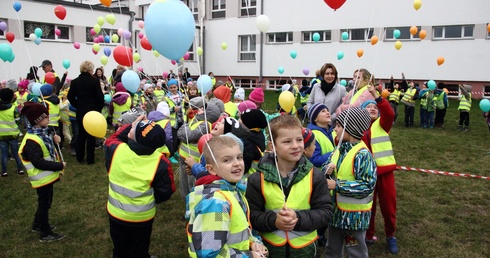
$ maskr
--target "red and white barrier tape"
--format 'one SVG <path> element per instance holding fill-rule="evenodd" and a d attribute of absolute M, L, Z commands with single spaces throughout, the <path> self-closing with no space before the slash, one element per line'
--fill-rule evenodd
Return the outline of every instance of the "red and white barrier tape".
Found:
<path fill-rule="evenodd" d="M 471 92 L 471 94 L 476 95 L 474 94 L 479 95 L 483 95 L 488 94 L 486 95 L 490 94 L 490 92 Z M 448 91 L 448 93 L 454 93 L 458 94 L 460 92 L 458 91 Z"/>
<path fill-rule="evenodd" d="M 477 178 L 479 179 L 490 180 L 490 177 L 476 175 L 461 173 L 448 172 L 435 170 L 431 170 L 425 169 L 415 168 L 404 166 L 396 166 L 397 170 L 415 171 L 429 173 L 442 175 L 460 177 Z"/>

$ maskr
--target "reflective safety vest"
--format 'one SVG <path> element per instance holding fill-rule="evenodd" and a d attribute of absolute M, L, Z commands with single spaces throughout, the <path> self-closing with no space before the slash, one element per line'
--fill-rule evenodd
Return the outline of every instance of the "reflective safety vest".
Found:
<path fill-rule="evenodd" d="M 155 97 L 156 95 L 157 101 L 158 103 L 162 101 L 163 100 L 165 95 L 165 91 L 163 90 L 159 90 L 155 89 L 154 91 Z"/>
<path fill-rule="evenodd" d="M 14 137 L 18 136 L 20 132 L 18 127 L 15 121 L 15 105 L 11 105 L 10 109 L 2 110 L 0 112 L 0 136 L 10 136 Z"/>
<path fill-rule="evenodd" d="M 161 147 L 157 149 L 157 151 L 165 155 L 167 158 L 170 157 L 170 152 L 168 147 L 166 144 Z M 170 121 L 171 120 L 165 119 L 163 119 L 159 121 L 155 121 L 155 124 L 161 125 L 162 129 L 166 129 L 165 128 Z"/>
<path fill-rule="evenodd" d="M 47 105 L 48 110 L 49 114 L 49 126 L 53 126 L 58 127 L 58 123 L 60 118 L 60 111 L 59 104 L 54 104 L 50 101 L 46 99 L 44 101 Z"/>
<path fill-rule="evenodd" d="M 325 134 L 319 130 L 312 130 L 312 131 L 315 136 L 315 140 L 319 143 L 321 150 L 321 155 L 323 155 L 334 150 L 334 146 L 333 144 Z"/>
<path fill-rule="evenodd" d="M 463 93 L 460 97 L 460 101 L 459 105 L 458 110 L 465 110 L 469 111 L 471 108 L 472 101 L 471 94 L 472 93 L 468 93 L 470 97 L 468 101 L 464 95 Z"/>
<path fill-rule="evenodd" d="M 354 172 L 354 161 L 355 157 L 360 150 L 363 149 L 369 150 L 366 145 L 362 140 L 357 145 L 353 146 L 351 150 L 347 153 L 339 167 L 337 163 L 338 163 L 340 153 L 338 149 L 333 153 L 332 162 L 338 168 L 336 171 L 336 178 L 339 180 L 355 181 Z M 336 196 L 336 203 L 338 208 L 343 211 L 350 212 L 354 212 L 367 211 L 371 210 L 373 197 L 373 193 L 366 197 L 361 199 L 344 196 L 337 193 Z"/>
<path fill-rule="evenodd" d="M 45 77 L 44 75 L 42 78 L 41 84 L 46 84 Z M 53 72 L 53 73 L 55 77 L 56 80 L 56 78 L 60 79 L 60 78 L 57 74 Z"/>
<path fill-rule="evenodd" d="M 43 154 L 43 159 L 49 161 L 54 161 L 50 155 L 49 151 L 43 141 L 38 135 L 27 133 L 24 137 L 22 142 L 19 148 L 19 152 L 18 153 L 21 160 L 28 174 L 32 188 L 38 188 L 47 185 L 59 179 L 60 171 L 52 171 L 42 170 L 34 167 L 32 163 L 28 160 L 24 160 L 22 154 L 27 140 L 31 140 L 37 143 L 41 147 Z"/>
<path fill-rule="evenodd" d="M 400 96 L 401 92 L 399 90 L 395 89 L 394 90 L 394 91 L 390 93 L 389 98 L 390 103 L 392 101 L 398 104 L 400 99 Z"/>
<path fill-rule="evenodd" d="M 67 105 L 66 108 L 62 110 L 60 108 L 60 120 L 64 123 L 66 124 L 70 122 L 69 117 L 69 108 Z"/>
<path fill-rule="evenodd" d="M 21 96 L 19 92 L 17 92 L 19 91 L 15 92 L 16 100 L 17 105 L 22 105 L 27 101 L 27 97 L 28 95 L 27 91 Z"/>
<path fill-rule="evenodd" d="M 415 102 L 415 100 L 413 100 L 413 98 L 416 92 L 416 89 L 414 88 L 409 88 L 404 94 L 403 99 L 402 97 L 402 101 L 406 102 L 411 103 Z"/>
<path fill-rule="evenodd" d="M 115 125 L 118 123 L 118 119 L 120 118 L 123 113 L 128 112 L 131 108 L 132 101 L 130 97 L 128 97 L 125 103 L 121 105 L 117 104 L 118 103 L 113 102 L 113 111 L 114 109 L 113 116 L 113 125 Z"/>
<path fill-rule="evenodd" d="M 361 88 L 362 89 L 357 90 L 357 91 L 351 99 L 350 103 L 355 103 L 356 100 L 362 95 L 365 90 L 366 92 L 368 88 L 367 85 L 366 85 Z"/>
<path fill-rule="evenodd" d="M 426 91 L 423 93 L 424 94 L 420 96 L 420 106 L 425 109 L 427 109 L 427 103 L 428 91 Z"/>
<path fill-rule="evenodd" d="M 305 94 L 304 96 L 300 94 L 300 103 L 304 104 L 307 103 L 307 102 L 309 98 L 310 94 Z"/>
<path fill-rule="evenodd" d="M 396 165 L 396 160 L 395 162 L 394 154 L 391 141 L 388 133 L 381 127 L 380 122 L 380 118 L 377 118 L 373 123 L 370 130 L 371 132 L 371 149 L 375 160 L 378 167 L 392 165 Z"/>
<path fill-rule="evenodd" d="M 141 155 L 136 158 L 127 158 L 133 156 L 132 151 L 127 144 L 121 143 L 113 153 L 113 157 L 109 171 L 109 196 L 107 204 L 107 210 L 111 216 L 123 221 L 132 222 L 142 222 L 152 220 L 156 213 L 156 206 L 154 196 L 154 190 L 151 186 L 160 162 L 162 154 L 156 151 L 150 155 Z"/>
<path fill-rule="evenodd" d="M 177 115 L 176 112 L 173 112 L 173 108 L 176 106 L 174 102 L 169 98 L 166 96 L 164 96 L 163 99 L 163 101 L 166 101 L 169 107 L 170 113 L 169 119 L 172 127 L 175 128 L 176 128 L 177 119 Z M 182 112 L 180 109 L 178 112 Z"/>
<path fill-rule="evenodd" d="M 229 225 L 229 236 L 226 243 L 223 244 L 229 247 L 227 249 L 223 248 L 222 251 L 231 249 L 231 248 L 245 252 L 250 251 L 250 245 L 252 241 L 252 237 L 249 232 L 250 228 L 249 219 L 249 209 L 246 215 L 237 199 L 232 192 L 219 190 L 214 193 L 214 197 L 222 196 L 229 203 L 230 207 L 229 216 L 230 216 Z M 186 228 L 189 245 L 188 252 L 191 257 L 195 258 L 197 255 L 192 240 L 192 232 L 189 232 L 189 223 Z M 223 258 L 231 257 L 229 251 L 225 253 L 220 252 L 216 257 Z M 214 222 L 205 222 L 213 225 L 222 221 Z M 248 209 L 248 204 L 245 198 L 241 199 L 246 203 Z"/>
<path fill-rule="evenodd" d="M 310 231 L 289 231 L 277 230 L 272 232 L 262 232 L 261 235 L 264 240 L 274 246 L 283 246 L 287 243 L 292 247 L 297 249 L 302 248 L 311 244 L 318 238 L 316 230 Z M 305 210 L 309 210 L 311 207 L 310 202 L 313 186 L 313 168 L 303 179 L 292 186 L 286 201 L 286 206 L 296 211 Z M 268 211 L 272 210 L 277 213 L 284 205 L 284 196 L 279 186 L 275 183 L 265 181 L 263 173 L 261 173 L 261 186 L 262 192 L 265 202 L 265 210 Z"/>
<path fill-rule="evenodd" d="M 193 157 L 196 162 L 199 163 L 200 155 L 197 143 L 188 143 L 186 140 L 182 141 L 179 150 L 179 154 L 182 158 Z M 191 120 L 189 124 L 189 128 L 191 131 L 197 129 L 201 123 L 206 122 L 204 121 L 199 121 L 195 122 L 195 120 Z M 211 125 L 208 121 L 207 125 L 210 132 Z M 206 129 L 202 132 L 203 136 L 206 132 Z"/>
<path fill-rule="evenodd" d="M 233 118 L 237 118 L 238 110 L 238 108 L 236 104 L 232 102 L 228 102 L 224 104 L 225 111 L 229 116 Z"/>
<path fill-rule="evenodd" d="M 438 109 L 445 109 L 446 107 L 444 101 L 445 95 L 446 97 L 446 92 L 442 91 L 438 96 L 437 94 L 435 99 L 436 107 Z"/>

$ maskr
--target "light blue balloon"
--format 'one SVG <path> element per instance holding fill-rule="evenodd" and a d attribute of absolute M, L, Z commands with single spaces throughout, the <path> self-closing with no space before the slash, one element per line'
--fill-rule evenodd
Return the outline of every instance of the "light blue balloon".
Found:
<path fill-rule="evenodd" d="M 5 60 L 11 63 L 13 62 L 15 58 L 15 53 L 14 55 L 13 51 L 11 57 L 7 60 Z"/>
<path fill-rule="evenodd" d="M 16 12 L 19 12 L 21 10 L 22 6 L 19 2 L 14 2 L 13 7 Z"/>
<path fill-rule="evenodd" d="M 104 50 L 104 55 L 108 57 L 111 55 L 111 49 L 109 47 L 105 47 Z"/>
<path fill-rule="evenodd" d="M 490 100 L 486 99 L 482 99 L 479 104 L 480 107 L 483 112 L 490 112 Z"/>
<path fill-rule="evenodd" d="M 42 40 L 41 41 L 41 37 L 40 39 L 39 37 L 35 39 L 34 42 L 36 45 L 40 45 Z"/>
<path fill-rule="evenodd" d="M 312 37 L 314 42 L 318 42 L 320 39 L 320 34 L 316 32 L 312 35 L 314 36 Z"/>
<path fill-rule="evenodd" d="M 32 94 L 36 96 L 41 96 L 41 92 L 40 90 L 42 86 L 42 84 L 41 83 L 37 83 L 36 81 L 32 87 Z"/>
<path fill-rule="evenodd" d="M 2 43 L 1 45 L 0 43 L 0 59 L 4 60 L 2 61 L 7 61 L 11 58 L 13 51 L 10 45 L 6 43 Z"/>
<path fill-rule="evenodd" d="M 285 73 L 284 72 L 284 67 L 280 66 L 279 68 L 278 66 L 278 72 L 281 74 Z"/>
<path fill-rule="evenodd" d="M 132 93 L 136 93 L 138 89 L 140 81 L 139 77 L 137 73 L 131 70 L 126 70 L 123 74 L 121 78 L 122 83 L 125 89 L 130 92 Z"/>
<path fill-rule="evenodd" d="M 112 99 L 111 95 L 109 94 L 105 94 L 104 97 L 104 101 L 106 104 L 110 104 L 110 103 Z"/>
<path fill-rule="evenodd" d="M 343 59 L 344 55 L 345 54 L 341 51 L 338 51 L 337 55 L 337 59 L 339 60 Z"/>
<path fill-rule="evenodd" d="M 342 40 L 345 40 L 343 41 L 348 40 L 349 36 L 348 32 L 342 32 Z"/>
<path fill-rule="evenodd" d="M 104 37 L 104 42 L 106 43 L 110 43 L 110 39 L 111 40 L 109 36 L 107 35 L 105 36 Z"/>
<path fill-rule="evenodd" d="M 395 39 L 398 39 L 400 37 L 401 33 L 398 29 L 396 29 L 393 31 L 393 35 Z"/>
<path fill-rule="evenodd" d="M 194 18 L 189 8 L 185 4 L 180 1 L 174 0 L 169 0 L 165 2 L 160 2 L 156 1 L 151 4 L 146 13 L 145 18 L 145 30 L 147 38 L 154 49 L 167 58 L 171 60 L 179 60 L 188 50 L 193 43 L 195 31 L 195 23 Z"/>
<path fill-rule="evenodd" d="M 347 81 L 344 79 L 343 78 L 340 82 L 341 85 L 345 87 L 347 85 Z"/>
<path fill-rule="evenodd" d="M 212 79 L 207 75 L 202 75 L 198 78 L 197 83 L 197 84 L 199 91 L 200 92 L 204 95 L 208 93 L 211 90 L 212 86 Z"/>
<path fill-rule="evenodd" d="M 36 28 L 34 32 L 34 33 L 39 39 L 42 35 L 42 29 L 38 28 Z"/>
<path fill-rule="evenodd" d="M 429 89 L 430 90 L 434 90 L 436 88 L 436 84 L 435 81 L 431 80 L 429 80 L 427 84 L 427 85 Z"/>
<path fill-rule="evenodd" d="M 297 56 L 297 51 L 293 50 L 291 50 L 290 53 L 291 58 L 295 59 Z"/>
<path fill-rule="evenodd" d="M 72 65 L 71 64 L 70 60 L 66 59 L 64 59 L 63 62 L 63 67 L 66 69 L 70 69 L 68 68 Z"/>

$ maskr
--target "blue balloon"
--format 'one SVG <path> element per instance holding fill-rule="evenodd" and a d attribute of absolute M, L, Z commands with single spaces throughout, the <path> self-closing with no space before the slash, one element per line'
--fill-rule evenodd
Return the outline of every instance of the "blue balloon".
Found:
<path fill-rule="evenodd" d="M 347 85 L 347 81 L 344 79 L 343 78 L 340 82 L 341 85 L 345 87 Z"/>
<path fill-rule="evenodd" d="M 22 5 L 18 2 L 14 2 L 13 7 L 16 12 L 19 12 L 22 7 Z"/>
<path fill-rule="evenodd" d="M 40 83 L 34 83 L 34 85 L 32 87 L 32 94 L 36 96 L 41 96 L 41 92 L 40 90 L 42 86 L 42 84 Z"/>
<path fill-rule="evenodd" d="M 106 104 L 110 104 L 110 103 L 112 99 L 111 95 L 109 94 L 105 94 L 104 97 L 104 101 Z"/>
<path fill-rule="evenodd" d="M 36 38 L 34 41 L 34 42 L 36 45 L 40 45 L 42 40 L 40 39 L 42 38 Z"/>
<path fill-rule="evenodd" d="M 105 47 L 104 50 L 104 55 L 108 57 L 111 55 L 111 49 L 109 47 Z"/>
<path fill-rule="evenodd" d="M 194 18 L 188 6 L 180 1 L 174 0 L 169 0 L 164 2 L 156 1 L 151 4 L 148 9 L 145 16 L 145 30 L 147 38 L 154 49 L 167 58 L 171 60 L 179 60 L 188 51 L 194 40 L 195 28 L 195 23 Z"/>
<path fill-rule="evenodd" d="M 139 77 L 137 73 L 131 70 L 126 70 L 123 74 L 121 78 L 122 83 L 125 89 L 130 92 L 132 93 L 136 93 L 138 89 L 140 81 Z"/>
<path fill-rule="evenodd" d="M 13 53 L 13 51 L 10 45 L 6 43 L 2 43 L 1 45 L 0 43 L 0 59 L 2 59 L 4 61 L 8 61 L 11 57 Z"/>
<path fill-rule="evenodd" d="M 434 90 L 436 88 L 436 84 L 435 81 L 431 80 L 429 80 L 427 84 L 427 85 L 429 89 L 430 90 Z"/>
<path fill-rule="evenodd" d="M 200 92 L 204 95 L 208 93 L 211 90 L 212 86 L 212 81 L 209 75 L 202 75 L 198 78 L 197 83 L 197 84 L 199 91 Z"/>
<path fill-rule="evenodd" d="M 37 27 L 34 31 L 34 33 L 39 39 L 42 35 L 42 29 L 38 28 Z"/>
<path fill-rule="evenodd" d="M 285 69 L 283 68 L 285 67 L 279 66 L 278 68 L 278 72 L 281 74 L 283 74 Z"/>
<path fill-rule="evenodd" d="M 107 34 L 105 37 L 104 35 L 104 42 L 106 43 L 110 43 L 110 38 Z"/>
<path fill-rule="evenodd" d="M 11 57 L 7 60 L 5 60 L 11 63 L 13 62 L 15 58 L 15 53 L 14 55 L 13 51 Z"/>
<path fill-rule="evenodd" d="M 346 41 L 346 39 L 347 41 L 349 37 L 349 33 L 344 31 L 343 33 L 342 31 L 341 37 L 342 35 L 342 40 Z"/>
<path fill-rule="evenodd" d="M 480 107 L 483 112 L 489 112 L 490 110 L 490 100 L 486 99 L 482 99 L 479 104 Z"/>

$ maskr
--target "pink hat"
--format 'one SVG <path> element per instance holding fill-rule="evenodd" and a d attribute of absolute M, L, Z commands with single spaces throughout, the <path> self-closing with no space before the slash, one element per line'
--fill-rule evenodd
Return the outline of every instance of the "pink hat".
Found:
<path fill-rule="evenodd" d="M 255 103 L 249 100 L 248 100 L 241 102 L 238 106 L 239 112 L 242 113 L 248 109 L 252 110 L 253 109 L 257 109 L 257 107 Z"/>
<path fill-rule="evenodd" d="M 249 97 L 249 101 L 250 100 L 256 103 L 263 103 L 264 101 L 264 93 L 262 89 L 263 88 L 256 88 L 250 93 Z"/>

